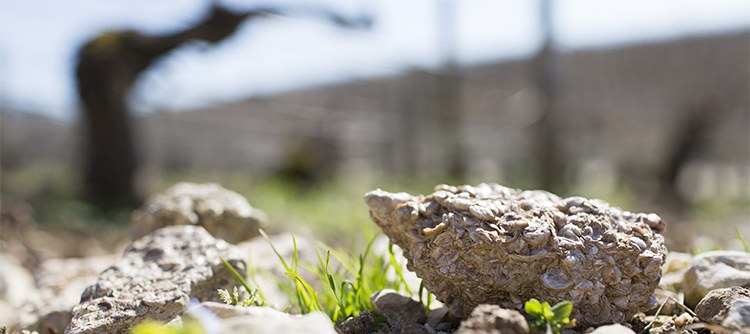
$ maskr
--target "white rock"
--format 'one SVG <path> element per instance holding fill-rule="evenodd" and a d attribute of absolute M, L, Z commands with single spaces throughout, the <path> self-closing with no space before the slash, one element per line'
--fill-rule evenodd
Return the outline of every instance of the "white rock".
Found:
<path fill-rule="evenodd" d="M 713 290 L 721 288 L 726 288 L 734 286 L 744 286 L 750 284 L 750 253 L 735 251 L 713 251 L 700 254 L 694 257 L 684 276 L 683 282 L 683 286 L 685 293 L 685 304 L 691 308 L 695 307 L 706 294 Z"/>
<path fill-rule="evenodd" d="M 750 332 L 750 300 L 735 300 L 731 305 L 727 314 L 726 319 L 722 322 L 722 326 L 731 329 L 740 331 L 745 333 Z"/>
<path fill-rule="evenodd" d="M 81 297 L 81 303 L 73 309 L 73 318 L 66 330 L 65 334 L 93 333 L 97 334 L 112 333 L 127 333 L 131 327 L 147 319 L 169 322 L 183 314 L 190 298 L 195 298 L 201 301 L 221 299 L 216 290 L 220 288 L 229 289 L 240 284 L 222 262 L 222 257 L 240 272 L 245 272 L 244 256 L 236 246 L 214 238 L 201 226 L 174 226 L 160 229 L 128 246 L 120 260 L 99 275 L 99 281 L 85 290 Z"/>
<path fill-rule="evenodd" d="M 72 309 L 80 303 L 80 296 L 87 287 L 97 282 L 98 274 L 115 262 L 118 256 L 110 255 L 85 258 L 51 259 L 42 262 L 35 272 L 37 288 L 31 295 L 26 304 L 21 308 L 17 321 L 20 328 L 42 333 L 53 332 L 62 333 L 70 322 L 72 318 Z"/>
<path fill-rule="evenodd" d="M 612 325 L 602 326 L 595 329 L 594 331 L 588 334 L 636 334 L 633 330 L 627 327 L 620 324 L 614 324 Z"/>
<path fill-rule="evenodd" d="M 304 315 L 289 315 L 279 311 L 269 308 L 255 307 L 251 306 L 249 311 L 245 314 L 229 318 L 223 320 L 222 325 L 224 334 L 276 334 L 286 333 L 307 334 L 337 334 L 329 318 L 323 312 L 315 312 Z"/>
<path fill-rule="evenodd" d="M 35 289 L 34 280 L 30 272 L 22 266 L 19 259 L 11 253 L 0 253 L 0 325 L 8 325 L 11 329 L 16 322 L 15 316 L 19 309 L 25 302 Z"/>
<path fill-rule="evenodd" d="M 146 200 L 142 207 L 133 213 L 131 221 L 131 235 L 134 240 L 148 234 L 161 227 L 176 225 L 198 225 L 202 226 L 215 237 L 234 243 L 250 239 L 258 235 L 258 228 L 267 224 L 267 218 L 264 212 L 251 206 L 245 198 L 239 194 L 214 183 L 200 184 L 182 182 L 175 185 L 164 192 L 153 196 Z"/>
<path fill-rule="evenodd" d="M 24 304 L 31 291 L 35 289 L 34 279 L 30 272 L 25 268 L 21 264 L 17 257 L 9 253 L 0 253 L 0 300 L 4 300 L 10 305 L 14 307 L 19 307 Z"/>
<path fill-rule="evenodd" d="M 678 271 L 686 268 L 690 264 L 692 260 L 692 256 L 687 253 L 669 251 L 666 258 L 665 263 L 662 267 L 663 273 L 665 274 Z"/>

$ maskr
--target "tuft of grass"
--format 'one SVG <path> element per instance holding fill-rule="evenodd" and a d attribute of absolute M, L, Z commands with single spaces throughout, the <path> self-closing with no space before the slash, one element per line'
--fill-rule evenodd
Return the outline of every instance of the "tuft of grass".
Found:
<path fill-rule="evenodd" d="M 261 236 L 268 242 L 284 268 L 290 281 L 278 280 L 278 284 L 296 304 L 297 310 L 303 314 L 315 311 L 325 312 L 334 323 L 352 316 L 356 316 L 364 310 L 375 311 L 369 297 L 378 290 L 391 289 L 412 295 L 400 265 L 396 258 L 393 244 L 388 247 L 388 254 L 372 255 L 372 247 L 379 233 L 374 234 L 369 240 L 363 253 L 357 256 L 336 250 L 318 241 L 316 252 L 318 263 L 313 265 L 300 263 L 296 240 L 292 233 L 294 249 L 293 258 L 288 261 L 279 253 L 266 233 L 261 230 Z M 240 301 L 236 291 L 232 296 L 227 290 L 220 290 L 220 294 L 227 304 L 267 306 L 259 289 L 252 289 L 230 264 L 224 261 L 225 266 L 230 269 L 250 294 L 246 301 Z M 303 269 L 315 275 L 318 280 L 317 284 L 312 284 L 304 279 L 298 269 Z M 427 293 L 426 302 L 422 303 L 428 308 L 433 296 Z M 331 254 L 338 262 L 338 268 L 332 268 Z M 390 278 L 387 274 L 391 269 L 396 273 L 395 278 Z M 420 286 L 420 300 L 422 302 L 423 286 Z M 254 281 L 254 272 L 249 268 L 251 277 Z M 325 250 L 325 257 L 321 254 L 320 249 Z"/>
<path fill-rule="evenodd" d="M 241 275 L 237 272 L 235 268 L 221 257 L 223 263 L 233 274 L 235 276 L 250 295 L 240 302 L 238 291 L 235 285 L 233 293 L 231 296 L 228 291 L 224 289 L 219 289 L 218 292 L 224 302 L 231 305 L 233 301 L 235 305 L 248 306 L 252 305 L 259 306 L 269 306 L 259 289 L 260 288 L 251 289 Z"/>

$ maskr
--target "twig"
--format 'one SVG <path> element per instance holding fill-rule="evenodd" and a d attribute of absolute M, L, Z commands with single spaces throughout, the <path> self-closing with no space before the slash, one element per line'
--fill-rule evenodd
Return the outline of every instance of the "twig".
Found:
<path fill-rule="evenodd" d="M 691 316 L 696 317 L 698 316 L 689 308 L 685 305 L 680 302 L 673 297 L 669 296 L 668 297 L 668 298 L 675 302 L 681 308 L 685 311 L 689 313 Z"/>
<path fill-rule="evenodd" d="M 654 316 L 654 319 L 645 327 L 637 334 L 643 334 L 647 330 L 654 324 L 657 319 L 659 314 L 664 306 L 667 302 L 669 300 L 665 300 L 660 306 L 657 310 Z"/>
<path fill-rule="evenodd" d="M 707 323 L 697 323 L 689 325 L 688 325 L 683 328 L 688 330 L 701 329 L 707 329 L 714 332 L 718 334 L 731 334 L 732 332 L 733 331 L 727 329 L 727 328 L 721 326 L 709 324 Z"/>

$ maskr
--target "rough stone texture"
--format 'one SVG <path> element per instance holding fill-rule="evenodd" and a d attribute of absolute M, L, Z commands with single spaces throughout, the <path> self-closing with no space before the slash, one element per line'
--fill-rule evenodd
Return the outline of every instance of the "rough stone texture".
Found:
<path fill-rule="evenodd" d="M 742 287 L 730 287 L 732 288 L 717 289 L 709 292 L 698 304 L 695 308 L 696 315 L 702 320 L 712 324 L 719 325 L 723 322 L 731 305 L 737 300 L 750 300 L 750 290 Z"/>
<path fill-rule="evenodd" d="M 750 333 L 750 300 L 735 300 L 731 305 L 726 317 L 722 323 L 722 326 L 730 329 L 739 331 L 743 333 Z"/>
<path fill-rule="evenodd" d="M 231 243 L 235 243 L 253 238 L 259 234 L 258 229 L 267 223 L 267 218 L 264 212 L 251 206 L 244 197 L 215 183 L 199 184 L 181 182 L 163 192 L 147 199 L 143 206 L 133 213 L 131 223 L 131 235 L 134 240 L 146 235 L 161 227 L 176 225 L 200 225 L 217 238 L 223 239 Z"/>
<path fill-rule="evenodd" d="M 385 328 L 375 333 L 377 334 L 436 334 L 434 329 L 430 327 L 420 324 L 413 323 L 409 324 L 398 325 L 390 327 Z"/>
<path fill-rule="evenodd" d="M 73 309 L 73 319 L 65 331 L 66 334 L 92 333 L 127 333 L 131 327 L 145 320 L 171 321 L 183 314 L 190 298 L 195 298 L 201 301 L 220 299 L 216 291 L 220 288 L 229 289 L 240 284 L 230 271 L 225 267 L 219 258 L 223 258 L 241 272 L 245 270 L 244 256 L 235 246 L 214 238 L 201 226 L 174 226 L 160 229 L 149 235 L 132 243 L 125 251 L 120 260 L 100 274 L 98 282 L 87 288 L 81 296 L 81 303 Z"/>
<path fill-rule="evenodd" d="M 696 306 L 709 291 L 722 288 L 726 288 L 734 286 L 746 286 L 750 285 L 750 253 L 735 251 L 713 251 L 700 254 L 694 257 L 684 276 L 683 282 L 683 286 L 685 294 L 685 304 L 691 308 Z"/>
<path fill-rule="evenodd" d="M 375 320 L 373 316 L 367 311 L 361 311 L 357 317 L 350 317 L 346 319 L 340 323 L 336 325 L 335 329 L 338 334 L 369 334 L 372 332 L 371 328 Z"/>
<path fill-rule="evenodd" d="M 603 326 L 597 328 L 593 331 L 588 334 L 636 334 L 633 330 L 625 326 L 618 324 L 609 325 Z"/>
<path fill-rule="evenodd" d="M 666 225 L 656 214 L 636 214 L 609 207 L 606 202 L 575 197 L 564 199 L 545 191 L 525 191 L 503 187 L 496 184 L 476 186 L 438 186 L 435 193 L 425 197 L 375 190 L 365 195 L 372 219 L 394 243 L 400 246 L 409 262 L 408 267 L 424 280 L 425 286 L 456 315 L 464 317 L 477 305 L 486 303 L 519 310 L 530 297 L 555 303 L 565 300 L 573 301 L 575 306 L 572 315 L 583 326 L 626 321 L 638 310 L 650 308 L 656 301 L 651 296 L 662 275 L 661 265 L 666 254 L 663 238 L 659 233 Z"/>
<path fill-rule="evenodd" d="M 427 316 L 426 311 L 421 303 L 410 298 L 400 295 L 397 291 L 390 289 L 387 289 L 374 292 L 370 299 L 377 312 L 388 318 L 389 323 L 394 326 L 416 323 L 423 324 L 426 320 Z"/>
<path fill-rule="evenodd" d="M 505 309 L 495 305 L 482 304 L 476 307 L 471 313 L 467 319 L 462 322 L 456 334 L 525 334 L 529 333 L 529 328 L 526 319 L 518 311 Z"/>
<path fill-rule="evenodd" d="M 115 255 L 84 258 L 52 259 L 43 262 L 34 272 L 37 284 L 37 290 L 30 294 L 30 298 L 20 311 L 17 322 L 20 328 L 45 333 L 53 332 L 62 333 L 70 322 L 72 318 L 72 309 L 79 304 L 81 295 L 88 286 L 96 283 L 99 274 L 117 260 Z"/>
<path fill-rule="evenodd" d="M 667 316 L 657 316 L 657 320 L 654 324 L 654 328 L 649 329 L 649 334 L 671 334 L 676 332 L 676 326 L 674 322 L 671 317 Z"/>

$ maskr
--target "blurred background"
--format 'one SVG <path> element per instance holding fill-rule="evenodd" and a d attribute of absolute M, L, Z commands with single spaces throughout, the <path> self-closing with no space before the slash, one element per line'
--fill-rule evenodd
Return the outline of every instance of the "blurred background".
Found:
<path fill-rule="evenodd" d="M 549 190 L 560 195 L 601 198 L 626 210 L 656 212 L 668 221 L 668 248 L 682 251 L 739 248 L 734 227 L 750 237 L 750 2 L 739 0 L 598 1 L 594 0 L 275 0 L 131 0 L 0 1 L 0 189 L 3 195 L 3 238 L 25 238 L 68 257 L 108 251 L 126 234 L 129 213 L 146 197 L 181 181 L 216 182 L 247 197 L 252 205 L 268 212 L 272 231 L 291 231 L 341 243 L 374 228 L 361 195 L 374 188 L 428 194 L 434 185 L 493 182 L 511 187 Z M 13 225 L 31 224 L 48 235 L 12 235 Z M 98 239 L 58 246 L 64 234 L 72 240 L 94 234 Z"/>

